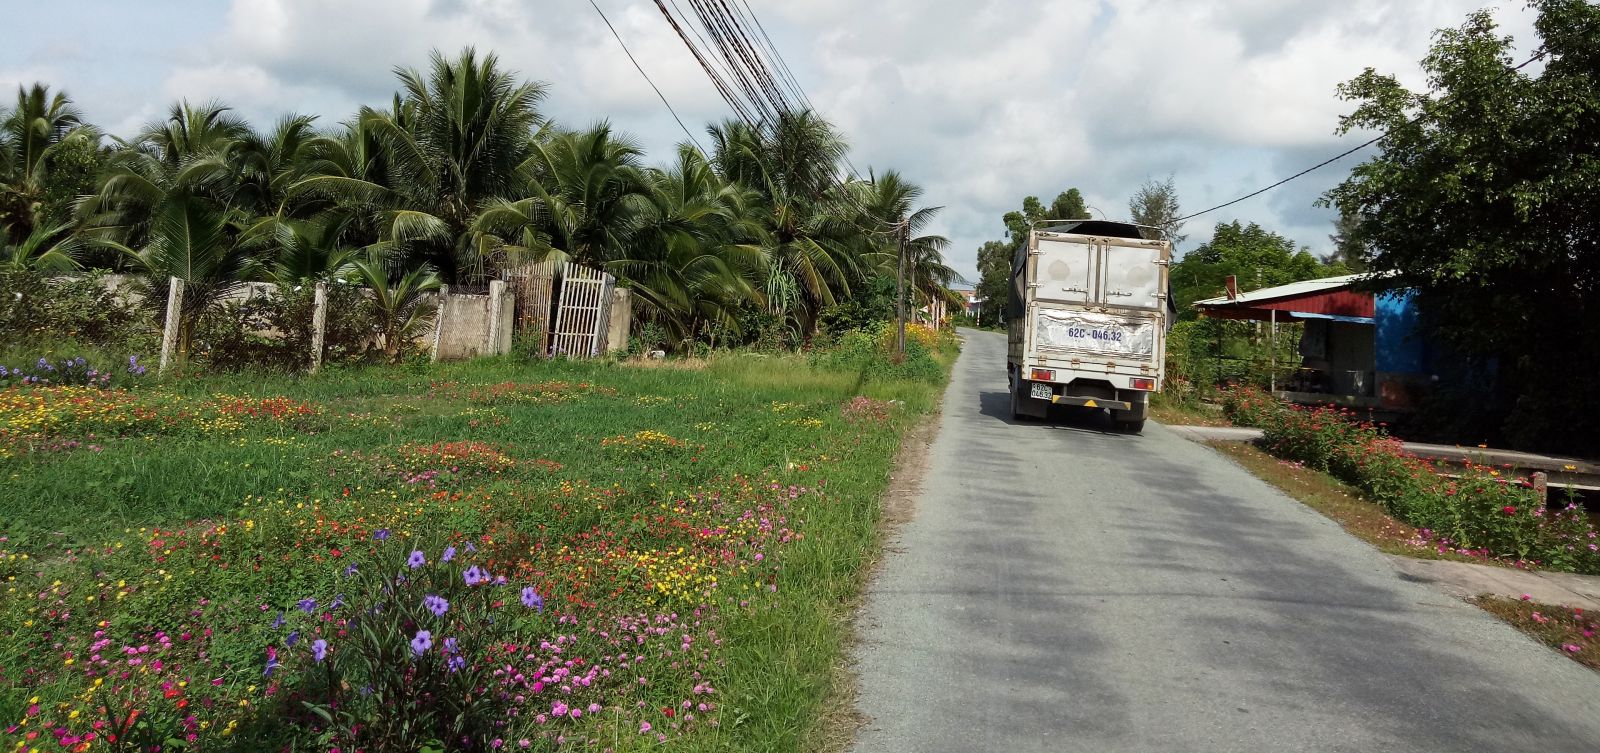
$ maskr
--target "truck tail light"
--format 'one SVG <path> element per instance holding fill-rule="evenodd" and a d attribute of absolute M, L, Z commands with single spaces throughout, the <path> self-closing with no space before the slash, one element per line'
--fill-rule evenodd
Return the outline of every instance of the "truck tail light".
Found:
<path fill-rule="evenodd" d="M 1155 388 L 1155 380 L 1147 378 L 1134 378 L 1130 382 L 1132 389 L 1147 391 L 1153 391 Z"/>
<path fill-rule="evenodd" d="M 1049 382 L 1055 380 L 1055 372 L 1050 369 L 1040 369 L 1036 368 L 1031 370 L 1031 380 Z"/>

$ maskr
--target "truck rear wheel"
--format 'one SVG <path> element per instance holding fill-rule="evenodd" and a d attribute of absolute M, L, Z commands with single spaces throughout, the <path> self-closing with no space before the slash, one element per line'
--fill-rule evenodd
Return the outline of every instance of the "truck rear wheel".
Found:
<path fill-rule="evenodd" d="M 1013 420 L 1019 422 L 1026 420 L 1029 416 L 1024 411 L 1024 405 L 1023 401 L 1027 399 L 1023 396 L 1022 391 L 1023 390 L 1021 380 L 1016 378 L 1014 374 L 1010 380 L 1010 409 Z"/>

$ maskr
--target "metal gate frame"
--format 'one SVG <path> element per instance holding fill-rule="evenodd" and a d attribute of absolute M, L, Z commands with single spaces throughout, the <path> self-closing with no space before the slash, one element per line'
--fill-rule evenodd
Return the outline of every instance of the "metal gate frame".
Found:
<path fill-rule="evenodd" d="M 550 354 L 583 357 L 592 357 L 604 351 L 608 328 L 611 293 L 616 279 L 610 274 L 568 262 L 562 265 L 556 321 L 550 344 Z"/>

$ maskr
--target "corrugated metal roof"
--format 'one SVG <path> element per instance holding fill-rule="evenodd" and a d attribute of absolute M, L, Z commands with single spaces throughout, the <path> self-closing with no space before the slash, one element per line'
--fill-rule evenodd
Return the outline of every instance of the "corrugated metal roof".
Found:
<path fill-rule="evenodd" d="M 1349 287 L 1355 283 L 1367 279 L 1376 279 L 1376 276 L 1361 273 L 1303 281 L 1241 293 L 1237 298 L 1231 299 L 1225 296 L 1197 301 L 1194 306 L 1218 306 L 1248 304 L 1301 296 L 1326 293 Z"/>

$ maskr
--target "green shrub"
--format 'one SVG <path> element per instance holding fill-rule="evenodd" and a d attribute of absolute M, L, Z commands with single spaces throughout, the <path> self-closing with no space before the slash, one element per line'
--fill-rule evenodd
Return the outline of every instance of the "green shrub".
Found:
<path fill-rule="evenodd" d="M 1287 408 L 1287 404 L 1257 387 L 1235 385 L 1223 392 L 1222 404 L 1225 416 L 1236 425 L 1257 428 L 1264 428 L 1278 419 Z"/>
<path fill-rule="evenodd" d="M 131 298 L 118 295 L 104 273 L 96 272 L 74 277 L 48 277 L 33 271 L 0 272 L 0 332 L 5 332 L 10 346 L 59 349 L 65 343 L 79 343 L 125 354 L 152 353 L 159 345 L 159 328 L 150 310 Z"/>
<path fill-rule="evenodd" d="M 308 284 L 284 288 L 242 300 L 228 301 L 202 316 L 196 330 L 194 349 L 190 355 L 213 370 L 238 371 L 251 368 L 290 372 L 303 370 L 310 365 L 315 286 Z M 378 331 L 372 305 L 360 287 L 330 283 L 323 347 L 324 364 L 361 363 L 374 355 L 371 345 Z"/>
<path fill-rule="evenodd" d="M 829 368 L 860 372 L 865 381 L 903 379 L 936 383 L 944 379 L 944 367 L 935 359 L 926 339 L 908 334 L 903 359 L 896 355 L 894 330 L 892 323 L 886 329 L 890 336 L 855 330 L 844 332 L 826 346 L 814 348 L 811 353 L 812 362 Z"/>
<path fill-rule="evenodd" d="M 1371 423 L 1356 421 L 1350 411 L 1328 407 L 1302 408 L 1264 397 L 1258 390 L 1231 389 L 1224 402 L 1230 416 L 1263 428 L 1262 447 L 1272 454 L 1326 472 L 1362 490 L 1400 520 L 1419 529 L 1432 545 L 1466 554 L 1524 562 L 1555 570 L 1600 573 L 1600 537 L 1580 506 L 1570 503 L 1545 503 L 1526 479 L 1504 477 L 1502 470 L 1468 462 L 1456 478 L 1442 477 L 1431 463 L 1406 453 L 1402 444 Z"/>

